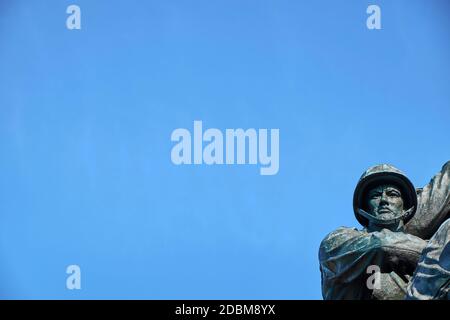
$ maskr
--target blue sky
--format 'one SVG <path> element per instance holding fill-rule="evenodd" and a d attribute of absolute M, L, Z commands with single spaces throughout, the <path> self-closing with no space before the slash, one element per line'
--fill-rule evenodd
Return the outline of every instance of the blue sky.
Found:
<path fill-rule="evenodd" d="M 384 1 L 285 1 L 281 0 L 181 1 L 11 1 L 1 0 L 0 11 L 0 298 L 116 299 L 321 299 L 319 268 L 317 254 L 320 242 L 327 233 L 342 225 L 358 227 L 351 206 L 354 187 L 362 171 L 376 163 L 391 163 L 405 171 L 416 186 L 424 186 L 450 157 L 450 50 L 449 5 L 446 0 Z M 260 176 L 258 166 L 174 166 L 170 159 L 172 131 L 177 128 L 192 128 L 194 120 L 202 120 L 204 128 L 280 128 L 280 170 L 276 176 Z M 67 290 L 65 268 L 73 263 L 82 267 L 82 290 Z M 81 6 L 82 30 L 66 29 L 66 7 L 72 3 Z M 379 4 L 382 14 L 382 30 L 366 29 L 367 5 Z"/>

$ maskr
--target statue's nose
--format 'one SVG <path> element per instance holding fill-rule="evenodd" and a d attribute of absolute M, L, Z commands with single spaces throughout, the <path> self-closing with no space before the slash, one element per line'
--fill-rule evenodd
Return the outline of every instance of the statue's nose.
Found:
<path fill-rule="evenodd" d="M 383 204 L 388 204 L 387 197 L 385 193 L 383 192 L 380 199 L 380 205 Z"/>

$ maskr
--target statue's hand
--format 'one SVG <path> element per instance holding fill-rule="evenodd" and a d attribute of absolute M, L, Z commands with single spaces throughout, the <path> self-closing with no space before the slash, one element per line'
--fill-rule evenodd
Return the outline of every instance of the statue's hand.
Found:
<path fill-rule="evenodd" d="M 394 232 L 384 228 L 382 231 L 376 233 L 381 242 L 381 248 L 384 254 L 384 267 L 395 272 L 400 275 L 412 275 L 416 267 L 421 254 L 428 242 L 415 236 L 400 232 Z"/>

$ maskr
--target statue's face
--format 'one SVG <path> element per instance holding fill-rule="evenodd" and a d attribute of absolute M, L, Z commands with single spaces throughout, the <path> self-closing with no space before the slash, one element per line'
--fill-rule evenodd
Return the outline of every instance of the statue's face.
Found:
<path fill-rule="evenodd" d="M 379 218 L 384 219 L 392 219 L 399 216 L 403 213 L 403 201 L 402 197 L 401 192 L 396 186 L 388 184 L 376 186 L 368 192 L 368 210 L 370 214 Z"/>

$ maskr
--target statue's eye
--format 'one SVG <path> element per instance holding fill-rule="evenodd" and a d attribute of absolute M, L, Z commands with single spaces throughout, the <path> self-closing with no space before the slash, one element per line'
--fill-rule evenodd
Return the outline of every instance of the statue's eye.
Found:
<path fill-rule="evenodd" d="M 399 197 L 399 194 L 395 193 L 390 193 L 389 196 L 394 197 Z"/>
<path fill-rule="evenodd" d="M 370 198 L 374 199 L 377 198 L 378 198 L 382 195 L 379 193 L 373 193 L 370 197 Z"/>

